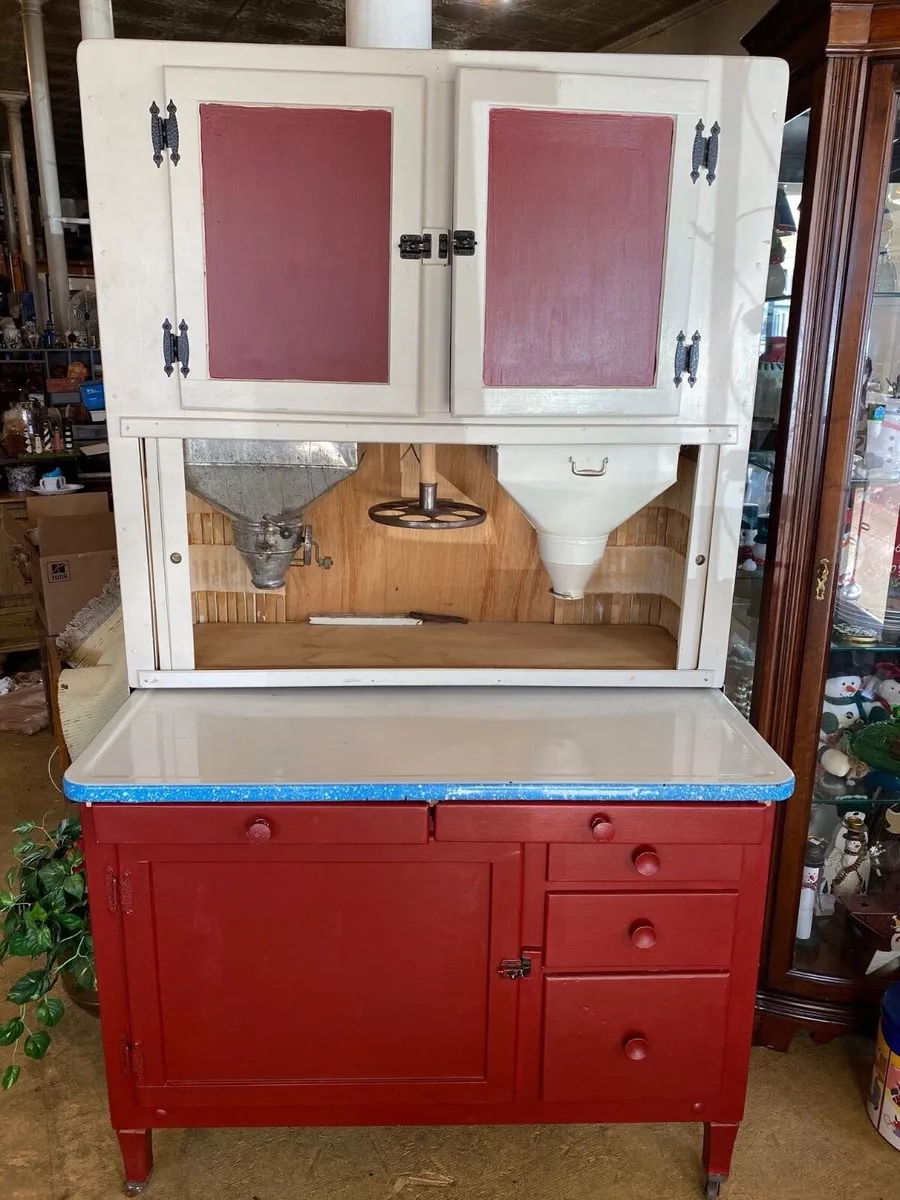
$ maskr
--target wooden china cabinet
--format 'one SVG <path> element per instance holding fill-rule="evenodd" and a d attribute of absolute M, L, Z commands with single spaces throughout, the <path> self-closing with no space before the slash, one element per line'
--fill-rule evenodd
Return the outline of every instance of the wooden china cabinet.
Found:
<path fill-rule="evenodd" d="M 764 326 L 726 690 L 796 773 L 797 792 L 779 811 L 758 1006 L 758 1041 L 785 1050 L 798 1027 L 822 1041 L 869 1023 L 885 986 L 900 976 L 900 813 L 900 773 L 888 769 L 899 754 L 877 720 L 900 713 L 900 461 L 900 4 L 782 0 L 742 40 L 749 54 L 783 57 L 790 64 L 791 80 Z"/>

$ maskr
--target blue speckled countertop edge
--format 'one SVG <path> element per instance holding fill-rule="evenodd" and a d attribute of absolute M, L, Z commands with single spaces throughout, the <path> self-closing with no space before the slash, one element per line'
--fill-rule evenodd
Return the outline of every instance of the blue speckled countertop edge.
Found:
<path fill-rule="evenodd" d="M 774 783 L 735 783 L 629 784 L 625 783 L 573 784 L 541 782 L 477 783 L 373 783 L 211 784 L 85 784 L 64 779 L 63 784 L 66 798 L 78 803 L 154 804 L 159 803 L 327 803 L 353 802 L 534 801 L 557 802 L 635 801 L 650 802 L 755 802 L 787 800 L 794 792 L 794 778 Z"/>

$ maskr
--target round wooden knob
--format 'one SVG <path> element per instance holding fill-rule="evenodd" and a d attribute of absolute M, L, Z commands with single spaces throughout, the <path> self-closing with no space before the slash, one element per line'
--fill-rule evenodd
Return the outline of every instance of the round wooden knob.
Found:
<path fill-rule="evenodd" d="M 649 1049 L 647 1041 L 642 1037 L 630 1037 L 624 1044 L 624 1052 L 627 1057 L 633 1061 L 642 1061 L 648 1057 Z"/>
<path fill-rule="evenodd" d="M 657 940 L 655 931 L 651 924 L 638 924 L 633 927 L 631 931 L 631 939 L 634 945 L 640 949 L 649 949 L 655 946 Z"/>
<path fill-rule="evenodd" d="M 633 860 L 636 871 L 643 876 L 651 876 L 658 873 L 661 865 L 659 857 L 655 852 L 647 850 L 635 854 Z"/>
<path fill-rule="evenodd" d="M 594 839 L 601 842 L 608 842 L 614 839 L 615 833 L 614 827 L 610 819 L 601 813 L 592 819 L 591 824 L 591 831 Z"/>
<path fill-rule="evenodd" d="M 271 828 L 269 822 L 262 817 L 253 821 L 249 826 L 247 830 L 247 838 L 251 843 L 259 845 L 267 843 L 271 838 Z"/>

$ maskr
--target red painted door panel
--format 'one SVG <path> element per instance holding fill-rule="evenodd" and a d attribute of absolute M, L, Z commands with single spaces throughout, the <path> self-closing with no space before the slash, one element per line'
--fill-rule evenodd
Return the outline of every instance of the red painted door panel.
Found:
<path fill-rule="evenodd" d="M 652 1100 L 663 1095 L 669 1101 L 709 1102 L 717 1097 L 721 1088 L 729 983 L 728 975 L 594 976 L 547 977 L 545 987 L 542 1095 L 546 1101 Z"/>
<path fill-rule="evenodd" d="M 650 387 L 655 383 L 674 121 L 668 116 L 497 108 L 490 113 L 489 141 L 484 385 L 494 387 Z"/>
<path fill-rule="evenodd" d="M 478 852 L 428 846 L 357 850 L 330 847 L 274 851 L 273 855 L 198 848 L 126 847 L 120 853 L 133 899 L 123 925 L 129 978 L 141 982 L 130 997 L 135 1035 L 141 1044 L 144 1102 L 159 1104 L 167 1089 L 177 1089 L 179 1104 L 320 1103 L 510 1099 L 512 1090 L 516 988 L 496 973 L 500 959 L 519 953 L 519 853 L 513 849 Z"/>
<path fill-rule="evenodd" d="M 389 340 L 392 114 L 387 110 L 200 104 L 209 378 L 364 383 L 387 383 L 389 373 Z"/>
<path fill-rule="evenodd" d="M 629 893 L 599 894 L 552 894 L 548 896 L 544 966 L 549 970 L 655 971 L 679 969 L 725 969 L 730 965 L 738 898 L 736 893 Z"/>

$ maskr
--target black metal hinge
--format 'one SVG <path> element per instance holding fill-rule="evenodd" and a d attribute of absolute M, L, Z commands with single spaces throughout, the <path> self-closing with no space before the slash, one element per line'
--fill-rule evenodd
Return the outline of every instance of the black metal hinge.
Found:
<path fill-rule="evenodd" d="M 676 348 L 674 360 L 674 382 L 676 386 L 680 386 L 684 372 L 688 370 L 688 382 L 692 388 L 696 383 L 699 369 L 701 336 L 697 330 L 692 337 L 690 346 L 686 346 L 686 336 L 682 330 L 676 338 Z"/>
<path fill-rule="evenodd" d="M 474 231 L 470 230 L 453 230 L 452 246 L 454 256 L 474 256 L 475 252 L 475 248 L 477 244 Z"/>
<path fill-rule="evenodd" d="M 702 170 L 706 172 L 707 183 L 711 185 L 716 177 L 716 170 L 719 151 L 719 136 L 721 129 L 717 120 L 711 127 L 709 136 L 704 136 L 705 127 L 702 120 L 698 120 L 696 127 L 692 150 L 692 163 L 691 180 L 696 183 Z"/>
<path fill-rule="evenodd" d="M 524 954 L 519 959 L 503 959 L 498 969 L 498 974 L 508 979 L 515 980 L 526 978 L 530 976 L 532 967 L 531 958 Z"/>
<path fill-rule="evenodd" d="M 405 234 L 400 237 L 399 249 L 401 259 L 412 260 L 430 259 L 432 254 L 432 235 L 427 234 Z"/>
<path fill-rule="evenodd" d="M 175 104 L 170 100 L 167 106 L 168 118 L 161 118 L 160 110 L 156 102 L 152 102 L 149 110 L 151 118 L 151 139 L 153 151 L 153 160 L 159 168 L 163 161 L 163 150 L 169 149 L 171 162 L 176 165 L 180 161 L 179 146 L 179 132 L 176 114 L 177 110 Z"/>
<path fill-rule="evenodd" d="M 180 363 L 181 374 L 186 378 L 189 373 L 189 350 L 188 327 L 184 319 L 179 323 L 177 335 L 172 332 L 171 322 L 166 318 L 162 325 L 163 339 L 164 370 L 167 376 L 171 376 L 174 369 L 173 365 L 176 361 Z"/>

